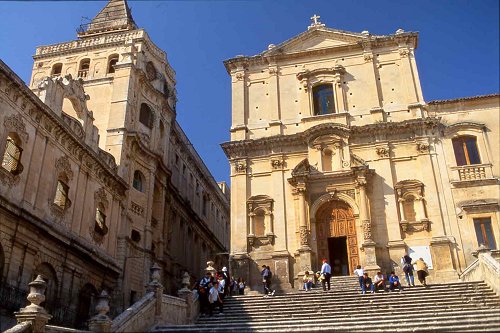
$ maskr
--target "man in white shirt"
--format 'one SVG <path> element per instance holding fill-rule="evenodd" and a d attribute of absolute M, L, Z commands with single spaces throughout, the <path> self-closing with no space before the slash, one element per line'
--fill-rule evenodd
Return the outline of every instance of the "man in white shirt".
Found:
<path fill-rule="evenodd" d="M 331 270 L 331 266 L 327 263 L 327 259 L 323 259 L 323 264 L 321 268 L 321 273 L 324 277 L 324 279 L 322 281 L 323 290 L 326 291 L 326 285 L 328 285 L 328 290 L 330 290 L 330 286 Z"/>
<path fill-rule="evenodd" d="M 386 291 L 385 280 L 384 276 L 380 271 L 375 275 L 374 280 L 374 284 L 375 290 L 379 290 L 380 289 L 384 291 Z"/>

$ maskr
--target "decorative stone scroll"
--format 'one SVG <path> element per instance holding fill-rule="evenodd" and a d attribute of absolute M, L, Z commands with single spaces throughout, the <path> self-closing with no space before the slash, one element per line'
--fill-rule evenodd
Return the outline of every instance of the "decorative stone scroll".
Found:
<path fill-rule="evenodd" d="M 279 170 L 283 169 L 284 165 L 284 160 L 282 159 L 271 159 L 270 163 L 273 170 Z"/>
<path fill-rule="evenodd" d="M 59 158 L 58 158 L 55 163 L 55 168 L 58 174 L 64 173 L 70 182 L 73 178 L 73 173 L 71 167 L 71 165 L 67 156 L 63 156 Z"/>
<path fill-rule="evenodd" d="M 375 149 L 378 156 L 382 158 L 386 158 L 389 157 L 389 148 L 387 147 L 379 147 Z"/>
<path fill-rule="evenodd" d="M 417 143 L 416 148 L 419 153 L 424 154 L 429 152 L 429 147 L 430 147 L 428 143 Z"/>
<path fill-rule="evenodd" d="M 9 132 L 14 132 L 25 142 L 27 142 L 29 136 L 27 132 L 26 131 L 26 127 L 21 114 L 16 114 L 11 116 L 5 117 L 4 122 L 4 126 L 6 130 L 7 134 Z"/>
<path fill-rule="evenodd" d="M 246 173 L 247 171 L 247 162 L 244 160 L 239 160 L 234 163 L 234 169 L 235 173 L 241 174 L 242 173 Z"/>

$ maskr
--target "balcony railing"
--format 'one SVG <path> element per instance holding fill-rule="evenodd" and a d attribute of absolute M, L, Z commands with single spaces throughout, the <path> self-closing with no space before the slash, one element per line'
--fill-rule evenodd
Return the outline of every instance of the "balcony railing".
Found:
<path fill-rule="evenodd" d="M 492 169 L 492 164 L 476 164 L 474 165 L 468 165 L 452 167 L 450 168 L 453 170 L 454 174 L 452 182 L 458 185 L 463 182 L 463 184 L 468 183 L 474 183 L 478 181 L 485 182 L 494 181 L 497 179 L 493 176 Z"/>
<path fill-rule="evenodd" d="M 88 70 L 79 70 L 78 73 L 78 77 L 81 78 L 86 78 L 88 74 Z"/>
<path fill-rule="evenodd" d="M 474 165 L 472 166 L 460 167 L 462 168 L 458 169 L 459 177 L 460 181 L 477 180 L 486 179 L 486 173 L 485 166 L 478 165 Z"/>

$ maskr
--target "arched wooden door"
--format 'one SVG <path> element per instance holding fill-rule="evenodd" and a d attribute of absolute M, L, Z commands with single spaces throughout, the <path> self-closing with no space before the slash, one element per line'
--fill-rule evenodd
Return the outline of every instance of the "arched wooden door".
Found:
<path fill-rule="evenodd" d="M 332 275 L 350 275 L 359 263 L 359 256 L 355 223 L 355 219 L 352 209 L 346 202 L 335 200 L 324 204 L 318 210 L 316 214 L 316 223 L 318 258 L 318 262 L 323 258 L 327 258 L 332 267 Z"/>

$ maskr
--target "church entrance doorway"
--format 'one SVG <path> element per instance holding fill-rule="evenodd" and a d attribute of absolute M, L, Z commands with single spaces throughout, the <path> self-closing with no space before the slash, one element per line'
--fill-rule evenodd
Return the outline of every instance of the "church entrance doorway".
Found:
<path fill-rule="evenodd" d="M 343 236 L 344 237 L 332 237 L 328 238 L 328 256 L 329 262 L 332 268 L 332 276 L 342 276 L 349 275 L 349 263 L 347 247 L 347 237 Z"/>
<path fill-rule="evenodd" d="M 319 208 L 316 214 L 317 247 L 318 263 L 324 258 L 328 259 L 332 269 L 332 275 L 348 275 L 352 274 L 355 268 L 359 263 L 359 257 L 355 224 L 355 218 L 353 214 L 352 209 L 347 203 L 339 200 L 334 200 L 326 203 Z"/>

